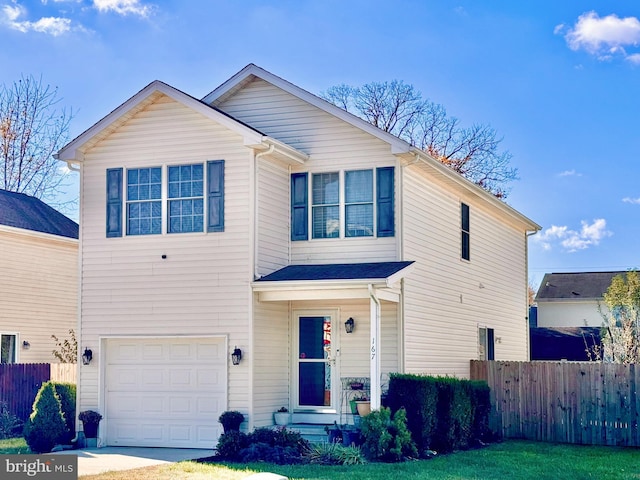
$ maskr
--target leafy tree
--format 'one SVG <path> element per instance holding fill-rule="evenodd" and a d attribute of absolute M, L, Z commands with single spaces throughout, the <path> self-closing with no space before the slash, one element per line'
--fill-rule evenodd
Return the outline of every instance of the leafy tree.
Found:
<path fill-rule="evenodd" d="M 77 363 L 77 356 L 78 346 L 74 329 L 69 330 L 70 337 L 62 341 L 55 335 L 51 335 L 51 338 L 56 342 L 56 348 L 52 351 L 52 355 L 62 363 Z"/>
<path fill-rule="evenodd" d="M 502 140 L 491 126 L 478 124 L 467 127 L 463 127 L 457 118 L 449 116 L 443 106 L 422 98 L 421 94 L 413 86 L 397 80 L 387 82 L 373 82 L 356 87 L 343 84 L 331 87 L 319 96 L 337 106 L 360 117 L 377 127 L 396 136 L 421 149 L 478 185 L 502 199 L 508 195 L 507 183 L 517 179 L 517 170 L 509 165 L 513 154 L 499 148 Z"/>
<path fill-rule="evenodd" d="M 601 343 L 589 352 L 592 359 L 624 364 L 640 363 L 640 276 L 638 271 L 630 271 L 623 275 L 618 275 L 613 278 L 604 296 L 604 301 L 608 309 L 607 313 L 600 310 L 604 320 L 601 336 Z"/>
<path fill-rule="evenodd" d="M 53 199 L 61 190 L 67 177 L 61 168 L 61 163 L 53 158 L 53 154 L 59 150 L 68 140 L 68 130 L 72 114 L 61 108 L 57 88 L 53 88 L 32 76 L 25 76 L 9 85 L 3 84 L 0 88 L 0 189 L 31 195 L 44 201 Z"/>

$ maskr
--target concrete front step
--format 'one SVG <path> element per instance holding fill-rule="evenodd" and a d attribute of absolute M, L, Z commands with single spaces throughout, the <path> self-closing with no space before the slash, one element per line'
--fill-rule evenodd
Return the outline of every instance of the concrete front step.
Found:
<path fill-rule="evenodd" d="M 316 424 L 297 423 L 286 425 L 286 429 L 300 433 L 303 438 L 307 440 L 311 443 L 324 443 L 328 442 L 328 436 L 325 427 L 329 425 Z"/>

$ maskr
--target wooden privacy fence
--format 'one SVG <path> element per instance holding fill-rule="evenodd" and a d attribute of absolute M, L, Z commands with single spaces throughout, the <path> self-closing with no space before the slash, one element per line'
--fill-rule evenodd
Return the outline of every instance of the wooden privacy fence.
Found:
<path fill-rule="evenodd" d="M 637 391 L 640 386 L 640 366 L 597 363 L 593 362 L 531 362 L 479 361 L 471 360 L 471 380 L 487 380 L 491 390 L 492 412 L 492 427 L 506 438 L 522 438 L 539 441 L 597 445 L 640 446 L 640 432 L 638 426 L 640 414 L 640 396 Z"/>
<path fill-rule="evenodd" d="M 43 382 L 50 380 L 71 383 L 76 383 L 76 364 L 42 364 L 0 364 L 0 402 L 6 403 L 9 411 L 23 421 L 30 415 L 35 397 Z"/>

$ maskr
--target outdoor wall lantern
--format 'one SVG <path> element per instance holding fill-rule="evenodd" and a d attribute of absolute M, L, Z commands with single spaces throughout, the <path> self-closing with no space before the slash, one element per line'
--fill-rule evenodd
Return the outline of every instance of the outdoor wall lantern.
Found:
<path fill-rule="evenodd" d="M 30 342 L 29 342 L 25 340 L 24 340 L 22 344 L 23 349 L 28 350 L 30 347 Z"/>
<path fill-rule="evenodd" d="M 232 364 L 235 365 L 239 365 L 240 362 L 242 358 L 242 351 L 236 346 L 234 349 L 233 353 L 231 354 Z"/>
<path fill-rule="evenodd" d="M 85 350 L 82 356 L 82 359 L 83 365 L 89 365 L 91 362 L 93 357 L 92 354 L 92 350 L 86 347 L 85 346 Z"/>
<path fill-rule="evenodd" d="M 349 334 L 353 332 L 354 331 L 355 323 L 354 319 L 351 316 L 345 323 L 345 329 L 347 334 Z"/>

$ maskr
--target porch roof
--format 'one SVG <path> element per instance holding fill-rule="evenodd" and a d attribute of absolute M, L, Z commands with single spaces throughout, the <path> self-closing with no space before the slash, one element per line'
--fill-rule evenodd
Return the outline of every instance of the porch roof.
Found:
<path fill-rule="evenodd" d="M 369 298 L 371 294 L 371 288 L 375 289 L 375 293 L 381 299 L 398 303 L 400 296 L 399 281 L 408 274 L 414 262 L 410 261 L 399 261 L 395 262 L 383 262 L 328 264 L 290 265 L 252 282 L 252 288 L 258 293 L 261 301 L 303 300 L 324 299 Z"/>

